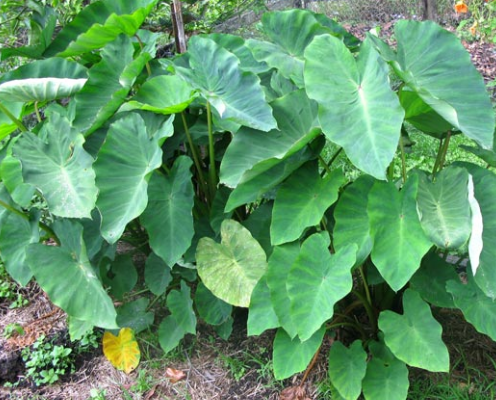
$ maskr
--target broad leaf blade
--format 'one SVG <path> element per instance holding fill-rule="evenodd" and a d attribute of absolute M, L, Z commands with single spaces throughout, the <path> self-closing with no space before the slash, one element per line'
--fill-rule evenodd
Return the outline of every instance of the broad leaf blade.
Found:
<path fill-rule="evenodd" d="M 55 232 L 62 243 L 61 247 L 38 244 L 32 244 L 28 247 L 26 260 L 38 283 L 49 296 L 52 302 L 67 312 L 69 316 L 89 322 L 96 326 L 108 329 L 116 329 L 116 313 L 112 301 L 104 289 L 87 257 L 85 246 L 82 238 L 83 231 L 82 226 L 77 223 L 66 220 L 54 222 Z"/>
<path fill-rule="evenodd" d="M 190 246 L 194 233 L 192 210 L 194 203 L 194 189 L 191 180 L 192 175 L 190 169 L 193 163 L 189 157 L 181 156 L 175 159 L 174 165 L 167 177 L 158 172 L 153 174 L 149 182 L 148 193 L 149 198 L 147 207 L 140 218 L 149 235 L 150 245 L 154 252 L 159 256 L 172 268 Z"/>
<path fill-rule="evenodd" d="M 140 352 L 138 344 L 134 337 L 134 331 L 130 328 L 124 328 L 119 331 L 118 336 L 114 336 L 111 332 L 105 332 L 103 338 L 103 351 L 106 358 L 111 362 L 113 366 L 120 370 L 123 370 L 127 375 L 131 372 L 138 366 L 140 358 Z"/>
<path fill-rule="evenodd" d="M 201 318 L 209 324 L 215 326 L 223 324 L 230 318 L 232 311 L 232 306 L 226 303 L 212 294 L 205 286 L 202 282 L 199 282 L 195 294 L 195 306 Z"/>
<path fill-rule="evenodd" d="M 248 317 L 247 326 L 248 336 L 257 335 L 261 335 L 265 330 L 276 328 L 280 326 L 280 323 L 272 305 L 270 291 L 267 285 L 266 277 L 264 276 L 259 280 L 252 293 Z"/>
<path fill-rule="evenodd" d="M 311 162 L 306 164 L 292 174 L 280 187 L 277 193 L 273 211 L 271 227 L 271 238 L 273 246 L 297 240 L 306 228 L 319 224 L 325 212 L 337 199 L 339 189 L 346 179 L 340 170 L 336 170 L 321 179 L 317 162 Z"/>
<path fill-rule="evenodd" d="M 19 139 L 13 149 L 13 155 L 21 161 L 24 181 L 38 188 L 46 200 L 50 211 L 56 216 L 71 218 L 89 218 L 95 205 L 97 194 L 97 188 L 95 184 L 95 173 L 92 168 L 93 158 L 83 149 L 84 137 L 72 128 L 66 118 L 54 113 L 44 129 L 47 134 L 46 143 L 40 137 L 26 131 Z"/>
<path fill-rule="evenodd" d="M 117 309 L 117 324 L 121 327 L 127 327 L 132 329 L 136 334 L 149 328 L 153 324 L 154 318 L 154 313 L 146 310 L 149 304 L 149 300 L 145 298 L 139 298 L 139 299 L 129 303 L 127 303 Z"/>
<path fill-rule="evenodd" d="M 311 235 L 303 244 L 299 255 L 291 267 L 287 282 L 288 292 L 291 302 L 291 318 L 296 324 L 298 335 L 302 341 L 309 339 L 322 325 L 326 321 L 333 316 L 335 303 L 344 297 L 352 290 L 352 280 L 351 269 L 356 260 L 356 246 L 352 244 L 341 249 L 331 256 L 329 249 L 330 241 L 328 235 L 324 233 Z"/>
<path fill-rule="evenodd" d="M 221 245 L 209 238 L 202 238 L 198 245 L 196 255 L 198 273 L 206 287 L 216 296 L 230 304 L 248 308 L 252 292 L 259 279 L 265 274 L 267 264 L 265 252 L 259 244 L 243 226 L 234 220 L 225 220 L 221 227 L 221 236 L 222 240 Z"/>
<path fill-rule="evenodd" d="M 145 281 L 147 285 L 151 292 L 157 296 L 164 294 L 169 284 L 172 280 L 171 270 L 169 266 L 158 256 L 152 252 L 148 257 L 146 261 L 145 268 Z"/>
<path fill-rule="evenodd" d="M 147 190 L 149 177 L 152 171 L 160 166 L 162 151 L 155 140 L 150 140 L 143 120 L 138 114 L 131 114 L 113 123 L 109 129 L 106 140 L 99 153 L 94 166 L 96 173 L 96 182 L 100 190 L 97 205 L 102 215 L 102 225 L 101 229 L 102 235 L 109 243 L 115 243 L 121 236 L 128 222 L 139 216 L 145 209 L 148 201 Z"/>
<path fill-rule="evenodd" d="M 188 287 L 183 279 L 181 283 L 180 291 L 176 290 L 171 291 L 167 297 L 167 305 L 179 327 L 186 333 L 196 334 L 196 317 L 193 308 L 193 302 L 191 298 L 189 285 Z"/>
<path fill-rule="evenodd" d="M 319 117 L 323 131 L 329 139 L 343 148 L 354 165 L 363 171 L 379 179 L 386 179 L 385 171 L 393 158 L 398 144 L 404 113 L 394 92 L 390 88 L 387 67 L 368 40 L 363 43 L 357 61 L 340 39 L 329 35 L 322 35 L 315 38 L 304 53 L 306 61 L 304 75 L 308 96 L 319 102 Z"/>
<path fill-rule="evenodd" d="M 422 258 L 433 244 L 424 233 L 417 214 L 416 198 L 418 186 L 418 179 L 417 175 L 411 175 L 400 193 L 393 183 L 384 183 L 376 182 L 370 191 L 367 211 L 369 216 L 373 246 L 371 254 L 372 261 L 393 290 L 398 291 L 404 286 L 419 267 Z"/>
<path fill-rule="evenodd" d="M 184 77 L 195 89 L 199 89 L 201 94 L 217 111 L 221 118 L 230 119 L 240 124 L 257 129 L 268 131 L 277 127 L 276 121 L 272 115 L 272 110 L 265 100 L 259 78 L 252 73 L 242 71 L 239 66 L 239 60 L 231 53 L 213 41 L 205 37 L 193 36 L 188 43 L 188 52 L 176 61 L 175 67 L 178 74 Z"/>
<path fill-rule="evenodd" d="M 442 339 L 442 327 L 433 317 L 429 305 L 422 300 L 419 294 L 411 289 L 407 289 L 404 293 L 403 298 L 403 303 L 404 315 L 399 315 L 391 311 L 383 311 L 379 317 L 379 327 L 384 333 L 384 339 L 386 344 L 394 355 L 399 359 L 412 366 L 426 369 L 433 372 L 449 372 L 449 353 Z"/>

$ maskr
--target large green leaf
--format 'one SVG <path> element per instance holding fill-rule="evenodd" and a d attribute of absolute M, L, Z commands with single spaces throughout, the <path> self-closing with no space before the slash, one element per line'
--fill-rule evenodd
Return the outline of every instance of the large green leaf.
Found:
<path fill-rule="evenodd" d="M 397 358 L 412 366 L 426 369 L 433 372 L 449 372 L 449 353 L 442 339 L 442 327 L 433 317 L 429 305 L 423 301 L 418 293 L 411 289 L 407 289 L 403 295 L 403 315 L 399 315 L 391 311 L 383 311 L 379 317 L 379 327 L 384 333 L 384 340 L 387 346 Z"/>
<path fill-rule="evenodd" d="M 149 300 L 143 297 L 131 302 L 125 304 L 117 309 L 117 324 L 122 328 L 128 327 L 132 329 L 135 334 L 136 334 L 149 328 L 153 324 L 154 318 L 154 313 L 147 310 L 149 304 Z"/>
<path fill-rule="evenodd" d="M 447 291 L 452 294 L 455 305 L 461 310 L 466 320 L 472 324 L 478 331 L 489 336 L 496 341 L 496 304 L 493 299 L 485 295 L 483 291 L 476 285 L 473 279 L 469 276 L 467 284 L 462 283 L 459 279 L 455 280 L 449 281 L 446 286 Z"/>
<path fill-rule="evenodd" d="M 41 101 L 48 101 L 68 97 L 73 95 L 79 91 L 88 79 L 50 78 L 34 78 L 15 81 L 10 81 L 0 84 L 0 100 L 20 102 Z"/>
<path fill-rule="evenodd" d="M 199 315 L 206 322 L 211 325 L 220 325 L 226 322 L 230 318 L 232 311 L 232 306 L 226 303 L 212 294 L 205 286 L 202 282 L 199 282 L 195 293 L 195 305 Z"/>
<path fill-rule="evenodd" d="M 247 332 L 248 336 L 261 334 L 266 330 L 276 328 L 280 326 L 280 324 L 271 302 L 271 296 L 265 275 L 259 280 L 252 293 L 247 323 Z"/>
<path fill-rule="evenodd" d="M 492 171 L 486 169 L 473 164 L 465 163 L 457 163 L 457 166 L 465 167 L 472 176 L 474 185 L 474 196 L 479 205 L 483 220 L 482 225 L 482 236 L 481 236 L 483 247 L 478 260 L 478 265 L 476 265 L 477 260 L 471 260 L 471 266 L 473 270 L 476 267 L 475 281 L 486 295 L 493 299 L 496 299 L 496 270 L 494 267 L 494 261 L 496 258 L 496 247 L 492 245 L 496 240 L 496 204 L 494 201 L 496 194 L 496 177 Z"/>
<path fill-rule="evenodd" d="M 149 183 L 148 194 L 149 198 L 148 205 L 140 218 L 149 235 L 150 245 L 154 252 L 159 256 L 172 268 L 190 246 L 194 233 L 192 210 L 194 203 L 194 189 L 191 180 L 192 175 L 190 169 L 193 163 L 189 157 L 181 156 L 176 159 L 169 175 L 165 176 L 158 172 L 152 175 Z"/>
<path fill-rule="evenodd" d="M 469 237 L 471 232 L 471 212 L 468 197 L 468 174 L 466 170 L 455 167 L 444 168 L 438 175 L 433 183 L 424 173 L 420 175 L 417 201 L 418 205 L 418 211 L 421 223 L 424 230 L 429 239 L 439 247 L 444 249 L 456 249 L 465 244 Z"/>
<path fill-rule="evenodd" d="M 373 245 L 371 256 L 372 260 L 381 274 L 394 291 L 398 291 L 404 286 L 419 267 L 422 258 L 433 244 L 424 233 L 417 214 L 416 198 L 419 182 L 417 175 L 412 175 L 408 179 L 402 190 L 398 191 L 393 183 L 386 183 L 376 182 L 370 191 L 367 211 L 370 219 L 370 228 Z"/>
<path fill-rule="evenodd" d="M 152 252 L 148 257 L 145 264 L 145 281 L 148 287 L 152 293 L 158 296 L 165 292 L 169 284 L 172 280 L 171 270 L 169 266 L 158 256 Z"/>
<path fill-rule="evenodd" d="M 107 329 L 116 329 L 116 312 L 111 299 L 103 288 L 95 270 L 88 260 L 83 239 L 83 227 L 78 223 L 67 219 L 55 221 L 53 225 L 54 230 L 61 242 L 61 246 L 50 246 L 39 243 L 31 244 L 27 250 L 26 260 L 34 275 L 37 282 L 48 295 L 53 303 L 63 309 L 71 317 L 92 323 L 93 325 Z"/>
<path fill-rule="evenodd" d="M 458 278 L 454 265 L 443 260 L 439 255 L 432 251 L 425 256 L 420 267 L 412 277 L 410 281 L 410 287 L 419 293 L 424 300 L 436 306 L 446 308 L 455 308 L 452 296 L 446 290 L 446 283 L 451 280 L 457 280 Z"/>
<path fill-rule="evenodd" d="M 253 290 L 259 279 L 264 275 L 267 265 L 265 252 L 257 241 L 253 238 L 248 230 L 234 220 L 225 220 L 221 226 L 221 245 L 210 238 L 202 238 L 198 244 L 196 255 L 198 273 L 206 287 L 216 296 L 230 304 L 242 307 L 248 307 L 250 303 L 250 298 Z"/>
<path fill-rule="evenodd" d="M 249 173 L 252 178 L 254 174 L 253 168 L 257 165 L 257 171 L 261 173 L 269 169 L 300 150 L 320 133 L 316 128 L 317 106 L 315 102 L 310 100 L 303 90 L 298 90 L 272 102 L 271 105 L 280 130 L 273 130 L 268 133 L 242 127 L 234 136 L 226 151 L 221 163 L 220 172 L 220 181 L 230 187 L 235 187 L 247 179 L 243 177 Z"/>
<path fill-rule="evenodd" d="M 296 325 L 298 335 L 302 341 L 309 339 L 322 325 L 326 321 L 333 316 L 335 303 L 344 297 L 352 290 L 352 280 L 351 269 L 356 260 L 356 245 L 352 244 L 342 248 L 331 256 L 329 249 L 330 239 L 327 233 L 318 233 L 311 236 L 303 243 L 300 253 L 291 267 L 287 281 L 288 292 L 291 303 L 291 316 Z"/>
<path fill-rule="evenodd" d="M 106 139 L 98 155 L 97 160 L 94 165 L 97 185 L 100 190 L 97 205 L 102 215 L 102 225 L 101 229 L 102 235 L 109 243 L 115 243 L 121 236 L 128 222 L 139 216 L 145 209 L 148 201 L 147 190 L 149 177 L 152 171 L 160 166 L 162 152 L 156 141 L 149 139 L 144 121 L 138 114 L 130 114 L 117 121 L 110 126 Z"/>
<path fill-rule="evenodd" d="M 39 230 L 37 218 L 31 221 L 17 214 L 7 210 L 5 214 L 1 219 L 0 230 L 0 255 L 6 269 L 10 276 L 18 282 L 21 286 L 25 286 L 29 282 L 33 275 L 26 261 L 26 254 L 29 244 L 39 242 Z M 3 202 L 14 208 L 15 208 L 8 195 L 4 193 L 0 197 Z"/>
<path fill-rule="evenodd" d="M 180 342 L 187 333 L 183 328 L 179 325 L 174 316 L 170 315 L 163 320 L 159 326 L 158 331 L 158 339 L 161 346 L 165 353 L 167 353 L 174 349 Z"/>
<path fill-rule="evenodd" d="M 363 393 L 366 400 L 406 400 L 409 386 L 408 371 L 407 367 L 403 362 L 392 356 L 385 346 L 376 342 L 372 342 L 371 346 L 373 357 L 368 363 L 365 377 L 362 384 L 363 388 Z"/>
<path fill-rule="evenodd" d="M 123 300 L 124 295 L 132 290 L 138 281 L 138 274 L 130 254 L 118 254 L 110 264 L 107 272 L 102 279 L 106 286 L 110 286 L 110 292 L 116 299 Z"/>
<path fill-rule="evenodd" d="M 294 242 L 278 246 L 276 246 L 268 262 L 266 277 L 267 285 L 269 287 L 271 303 L 281 325 L 289 336 L 293 339 L 297 334 L 297 326 L 296 321 L 293 321 L 291 314 L 291 304 L 287 284 L 288 277 L 291 267 L 299 255 L 300 249 L 298 242 Z"/>
<path fill-rule="evenodd" d="M 283 76 L 292 80 L 300 88 L 304 87 L 303 76 L 304 57 L 303 56 L 305 49 L 315 36 L 324 33 L 329 32 L 316 19 L 312 13 L 306 10 L 295 10 L 297 9 L 278 12 L 273 12 L 265 13 L 262 17 L 262 29 L 264 34 L 269 38 L 271 42 L 249 39 L 247 44 L 256 59 L 266 63 L 271 67 L 279 71 Z"/>
<path fill-rule="evenodd" d="M 358 247 L 356 264 L 362 264 L 369 255 L 372 248 L 372 240 L 370 235 L 369 220 L 367 211 L 368 197 L 370 190 L 374 184 L 374 179 L 370 176 L 366 175 L 362 175 L 346 188 L 338 201 L 334 212 L 335 224 L 333 232 L 333 244 L 336 250 L 351 243 L 355 243 Z"/>
<path fill-rule="evenodd" d="M 231 53 L 212 40 L 205 37 L 193 36 L 188 43 L 188 52 L 175 61 L 176 72 L 187 80 L 195 89 L 199 89 L 200 93 L 217 111 L 221 118 L 230 119 L 240 124 L 257 129 L 268 131 L 277 127 L 276 121 L 272 115 L 272 110 L 267 103 L 258 77 L 252 73 L 244 71 L 239 67 L 239 60 Z"/>
<path fill-rule="evenodd" d="M 270 232 L 271 218 L 272 218 L 273 202 L 265 202 L 254 210 L 247 219 L 242 222 L 242 223 L 250 232 L 255 239 L 260 243 L 268 257 L 272 254 L 273 248 L 271 244 Z"/>
<path fill-rule="evenodd" d="M 277 332 L 273 345 L 273 356 L 274 374 L 275 378 L 280 380 L 285 379 L 297 373 L 302 371 L 306 368 L 321 345 L 323 337 L 326 329 L 322 328 L 318 331 L 309 339 L 302 343 L 298 337 L 291 339 L 284 330 L 280 328 Z"/>
<path fill-rule="evenodd" d="M 226 211 L 230 211 L 241 205 L 259 200 L 259 198 L 283 181 L 306 162 L 316 158 L 322 149 L 325 140 L 316 140 L 296 153 L 267 169 L 265 163 L 260 163 L 251 170 L 244 174 L 242 182 L 232 192 L 226 205 Z"/>
<path fill-rule="evenodd" d="M 43 195 L 51 212 L 56 216 L 71 218 L 89 218 L 94 207 L 98 191 L 95 185 L 95 173 L 92 168 L 93 158 L 83 149 L 84 137 L 72 128 L 66 118 L 54 113 L 42 130 L 46 135 L 45 140 L 29 132 L 25 132 L 14 145 L 13 155 L 21 161 L 24 182 L 35 186 Z"/>
<path fill-rule="evenodd" d="M 55 55 L 62 57 L 69 57 L 79 55 L 103 47 L 109 42 L 113 41 L 116 37 L 122 33 L 132 37 L 136 33 L 148 14 L 157 2 L 157 0 L 136 0 L 132 1 L 124 0 L 103 0 L 91 4 L 87 6 L 68 24 L 60 32 L 44 53 L 44 57 L 51 57 Z"/>
<path fill-rule="evenodd" d="M 132 85 L 133 79 L 142 71 L 133 61 L 134 49 L 130 39 L 125 36 L 120 36 L 108 44 L 100 53 L 102 59 L 89 70 L 89 79 L 79 93 L 75 96 L 76 106 L 76 115 L 74 126 L 83 131 L 88 135 L 103 125 L 117 110 L 125 100 Z M 146 60 L 136 60 L 143 67 Z"/>
<path fill-rule="evenodd" d="M 319 117 L 323 131 L 330 140 L 342 146 L 353 164 L 363 171 L 379 179 L 386 179 L 385 171 L 394 157 L 400 136 L 401 126 L 403 122 L 404 112 L 395 93 L 390 87 L 387 67 L 373 47 L 370 41 L 366 40 L 361 46 L 359 55 L 357 60 L 339 39 L 330 35 L 322 35 L 315 38 L 305 51 L 305 66 L 304 75 L 308 96 L 319 102 Z"/>
<path fill-rule="evenodd" d="M 180 291 L 176 290 L 171 291 L 167 297 L 167 305 L 171 313 L 178 325 L 182 328 L 184 332 L 193 334 L 196 333 L 196 317 L 193 308 L 193 302 L 190 295 L 190 289 L 183 279 L 181 282 Z"/>
<path fill-rule="evenodd" d="M 422 22 L 402 20 L 395 25 L 395 33 L 397 41 L 397 55 L 391 63 L 398 76 L 412 89 L 434 110 L 446 120 L 486 149 L 492 148 L 495 123 L 494 112 L 482 78 L 472 63 L 469 54 L 456 36 L 431 21 Z"/>
<path fill-rule="evenodd" d="M 183 79 L 176 75 L 160 75 L 149 80 L 144 83 L 133 98 L 126 105 L 126 107 L 135 108 L 150 111 L 167 115 L 175 113 L 179 113 L 185 109 L 194 99 L 196 95 L 193 91 L 193 88 Z"/>
<path fill-rule="evenodd" d="M 329 352 L 329 377 L 333 385 L 337 390 L 344 400 L 356 400 L 361 393 L 362 381 L 366 373 L 367 365 L 367 354 L 363 349 L 361 341 L 357 340 L 348 349 L 339 341 L 334 342 Z"/>
<path fill-rule="evenodd" d="M 36 80 L 41 79 L 60 79 L 62 83 L 65 80 L 80 80 L 88 78 L 87 69 L 82 65 L 76 62 L 67 60 L 60 58 L 49 58 L 51 59 L 35 61 L 21 66 L 14 70 L 0 76 L 0 84 L 3 84 L 7 82 L 17 82 L 25 80 L 33 80 L 32 83 L 36 83 Z"/>
<path fill-rule="evenodd" d="M 342 171 L 336 170 L 322 179 L 319 172 L 317 162 L 309 162 L 293 173 L 279 188 L 274 205 L 271 227 L 271 238 L 273 246 L 297 240 L 305 229 L 319 224 L 325 212 L 338 198 L 338 189 L 346 182 Z"/>

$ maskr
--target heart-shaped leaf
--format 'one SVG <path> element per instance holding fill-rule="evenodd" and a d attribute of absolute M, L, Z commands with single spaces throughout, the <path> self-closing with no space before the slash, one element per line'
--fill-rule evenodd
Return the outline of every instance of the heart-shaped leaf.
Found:
<path fill-rule="evenodd" d="M 198 313 L 204 321 L 211 325 L 220 325 L 227 321 L 232 312 L 232 306 L 226 303 L 212 294 L 205 286 L 202 282 L 199 282 L 195 294 L 195 303 Z"/>
<path fill-rule="evenodd" d="M 123 305 L 117 309 L 117 324 L 121 327 L 127 327 L 132 329 L 136 334 L 149 328 L 153 324 L 154 318 L 154 313 L 147 310 L 149 304 L 149 300 L 145 298 L 139 298 L 139 299 Z"/>
<path fill-rule="evenodd" d="M 138 366 L 140 358 L 140 352 L 138 344 L 134 337 L 134 331 L 130 328 L 122 328 L 119 332 L 118 336 L 114 336 L 111 332 L 105 331 L 103 338 L 103 351 L 105 356 L 111 363 L 114 367 L 125 372 L 127 375 L 131 372 Z"/>
<path fill-rule="evenodd" d="M 221 245 L 209 238 L 202 238 L 198 245 L 196 255 L 198 273 L 206 287 L 216 296 L 230 304 L 248 308 L 252 292 L 259 279 L 264 275 L 267 265 L 265 252 L 257 241 L 253 238 L 248 230 L 234 220 L 225 220 L 221 226 Z"/>
<path fill-rule="evenodd" d="M 384 333 L 384 341 L 393 354 L 399 359 L 412 366 L 426 369 L 433 372 L 449 372 L 449 353 L 441 337 L 442 333 L 442 327 L 433 317 L 429 305 L 423 301 L 418 293 L 411 289 L 407 289 L 403 295 L 403 316 L 390 311 L 383 311 L 379 317 L 379 327 Z"/>
<path fill-rule="evenodd" d="M 145 281 L 147 285 L 151 292 L 157 296 L 163 294 L 166 290 L 169 284 L 172 280 L 171 269 L 162 259 L 152 252 L 148 257 L 146 261 L 145 268 Z"/>
<path fill-rule="evenodd" d="M 427 253 L 432 244 L 424 233 L 417 214 L 416 198 L 419 179 L 415 174 L 408 178 L 402 190 L 398 191 L 393 183 L 386 183 L 376 182 L 370 191 L 367 211 L 370 219 L 370 228 L 373 245 L 371 256 L 372 260 L 381 274 L 394 291 L 398 291 L 404 286 L 419 267 L 423 256 Z"/>
<path fill-rule="evenodd" d="M 280 187 L 277 193 L 273 211 L 271 227 L 271 238 L 273 246 L 297 240 L 306 228 L 319 224 L 325 212 L 338 198 L 338 191 L 345 179 L 343 174 L 340 170 L 336 170 L 321 179 L 317 162 L 309 162 L 293 173 Z"/>
<path fill-rule="evenodd" d="M 306 88 L 309 97 L 319 102 L 319 118 L 323 131 L 328 139 L 342 147 L 354 165 L 363 171 L 379 179 L 386 179 L 385 171 L 394 157 L 400 136 L 401 126 L 403 122 L 404 112 L 395 93 L 390 86 L 386 65 L 368 39 L 361 45 L 358 60 L 353 56 L 342 41 L 332 35 L 322 35 L 316 37 L 304 52 L 306 61 L 304 73 Z"/>
<path fill-rule="evenodd" d="M 259 335 L 267 330 L 279 327 L 280 323 L 272 305 L 270 291 L 267 285 L 266 277 L 264 275 L 258 282 L 253 291 L 250 303 L 247 325 L 248 336 Z"/>
<path fill-rule="evenodd" d="M 356 260 L 356 245 L 352 244 L 341 249 L 331 256 L 329 249 L 330 241 L 327 233 L 311 235 L 303 244 L 299 255 L 291 267 L 287 281 L 288 292 L 291 302 L 291 318 L 295 322 L 298 334 L 302 341 L 309 339 L 322 325 L 326 321 L 334 315 L 334 304 L 351 291 L 352 285 L 351 269 Z"/>

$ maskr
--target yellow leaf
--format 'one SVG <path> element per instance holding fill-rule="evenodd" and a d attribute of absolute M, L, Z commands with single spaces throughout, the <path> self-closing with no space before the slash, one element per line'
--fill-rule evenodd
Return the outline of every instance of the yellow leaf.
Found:
<path fill-rule="evenodd" d="M 122 370 L 126 373 L 129 373 L 135 369 L 139 363 L 140 357 L 140 351 L 137 342 L 134 337 L 134 331 L 130 328 L 122 328 L 120 331 L 118 336 L 114 336 L 111 332 L 106 331 L 103 336 L 103 351 L 105 356 L 111 363 L 115 367 L 120 370 Z"/>

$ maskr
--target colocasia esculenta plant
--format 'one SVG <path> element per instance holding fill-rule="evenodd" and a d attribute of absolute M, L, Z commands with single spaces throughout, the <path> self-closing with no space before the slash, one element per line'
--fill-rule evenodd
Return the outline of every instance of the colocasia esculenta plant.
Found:
<path fill-rule="evenodd" d="M 495 114 L 482 79 L 458 39 L 432 22 L 398 21 L 395 27 L 395 47 L 370 34 L 362 43 L 327 16 L 299 9 L 264 14 L 260 41 L 224 34 L 196 35 L 189 40 L 188 52 L 169 59 L 155 59 L 157 34 L 139 28 L 158 0 L 103 0 L 90 4 L 52 39 L 55 15 L 47 15 L 35 41 L 25 47 L 0 50 L 3 57 L 26 56 L 24 65 L 0 77 L 0 241 L 1 257 L 13 279 L 24 285 L 33 278 L 70 317 L 70 333 L 75 339 L 95 325 L 110 330 L 129 326 L 136 332 L 155 326 L 163 351 L 174 349 L 186 334 L 195 334 L 197 317 L 213 325 L 221 337 L 230 336 L 233 306 L 249 308 L 248 335 L 258 335 L 268 329 L 277 329 L 273 347 L 274 374 L 280 380 L 305 369 L 326 336 L 339 332 L 329 352 L 329 378 L 339 399 L 354 400 L 362 393 L 367 400 L 406 399 L 409 383 L 407 366 L 447 372 L 451 361 L 431 306 L 458 309 L 475 328 L 496 340 L 496 177 L 492 170 L 468 163 L 445 164 L 448 145 L 454 135 L 463 134 L 475 143 L 469 150 L 494 164 Z M 433 171 L 406 168 L 405 145 L 413 128 L 440 141 Z M 330 142 L 362 173 L 353 181 L 327 155 Z M 449 252 L 469 261 L 464 279 L 459 277 L 460 267 L 447 262 Z M 127 299 L 139 281 L 148 291 L 115 309 L 113 301 Z M 137 251 L 146 255 L 146 265 L 136 267 L 132 257 Z M 156 303 L 168 309 L 164 319 L 154 319 Z M 36 113 L 37 123 L 26 124 L 24 116 Z M 117 243 L 131 243 L 122 250 Z"/>

